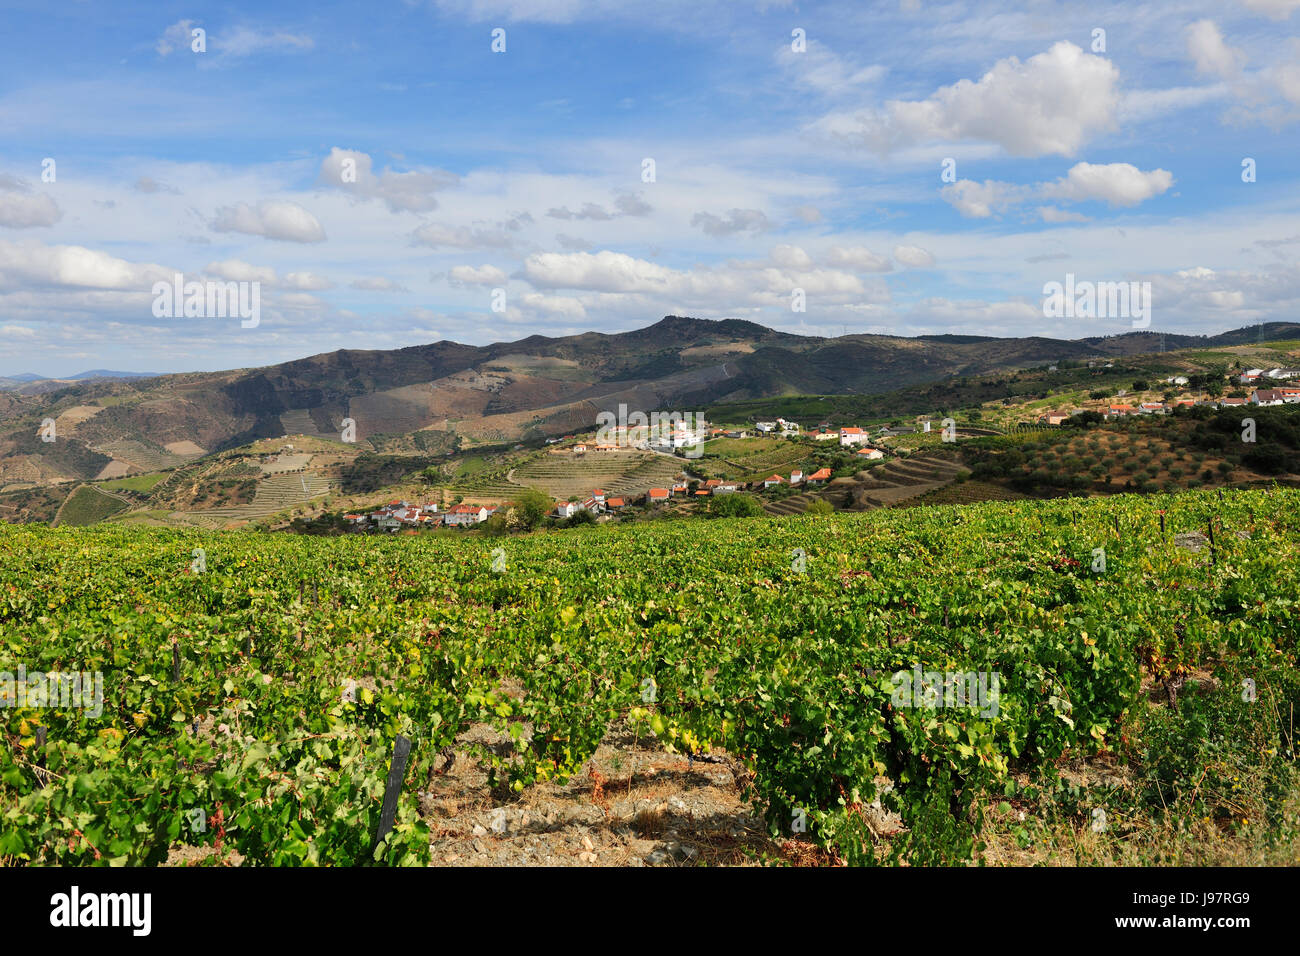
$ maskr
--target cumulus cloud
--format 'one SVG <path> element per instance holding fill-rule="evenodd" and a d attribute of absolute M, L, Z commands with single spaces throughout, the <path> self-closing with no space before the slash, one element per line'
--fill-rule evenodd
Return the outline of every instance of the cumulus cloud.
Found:
<path fill-rule="evenodd" d="M 775 247 L 770 251 L 769 256 L 771 263 L 781 268 L 804 269 L 813 267 L 813 261 L 806 251 L 797 246 L 784 244 Z"/>
<path fill-rule="evenodd" d="M 767 260 L 731 262 L 715 267 L 698 266 L 689 270 L 678 270 L 605 249 L 597 253 L 537 253 L 526 258 L 521 275 L 536 287 L 652 297 L 678 304 L 690 303 L 693 309 L 707 303 L 732 310 L 745 306 L 788 306 L 794 288 L 830 303 L 856 303 L 865 297 L 886 301 L 889 292 L 882 285 L 867 286 L 854 274 L 838 270 L 813 267 L 806 253 L 794 246 L 778 247 Z"/>
<path fill-rule="evenodd" d="M 1227 45 L 1217 25 L 1209 19 L 1203 19 L 1187 26 L 1186 37 L 1188 53 L 1200 73 L 1212 75 L 1225 79 L 1230 79 L 1240 73 L 1244 60 L 1244 53 Z"/>
<path fill-rule="evenodd" d="M 824 131 L 852 145 L 862 145 L 882 154 L 904 147 L 937 142 L 984 141 L 995 143 L 1012 155 L 1030 157 L 1052 154 L 1072 156 L 1095 134 L 1114 127 L 1118 98 L 1118 69 L 1109 59 L 1085 52 L 1071 42 L 1062 41 L 1023 62 L 1014 56 L 999 61 L 977 81 L 966 80 L 941 88 L 924 101 L 889 100 L 882 109 L 849 116 L 833 115 L 816 124 Z"/>
<path fill-rule="evenodd" d="M 448 273 L 449 278 L 454 284 L 471 285 L 504 286 L 508 278 L 503 270 L 489 264 L 477 267 L 465 265 L 454 266 Z"/>
<path fill-rule="evenodd" d="M 1113 206 L 1133 206 L 1168 191 L 1174 183 L 1172 173 L 1162 169 L 1143 171 L 1129 163 L 1093 164 L 1081 162 L 1071 167 L 1065 177 L 1054 181 L 1024 186 L 988 180 L 980 183 L 969 180 L 960 180 L 943 188 L 940 195 L 966 218 L 985 218 L 1032 199 L 1046 199 L 1070 202 L 1104 201 Z M 1045 221 L 1083 220 L 1050 207 L 1039 207 Z"/>
<path fill-rule="evenodd" d="M 556 234 L 555 238 L 558 245 L 563 249 L 570 251 L 585 251 L 590 249 L 591 244 L 588 240 L 578 237 L 565 234 Z"/>
<path fill-rule="evenodd" d="M 283 285 L 287 288 L 303 291 L 320 291 L 333 288 L 334 283 L 328 279 L 308 271 L 298 271 L 285 274 Z"/>
<path fill-rule="evenodd" d="M 166 56 L 177 50 L 187 50 L 191 49 L 192 36 L 191 31 L 195 24 L 193 20 L 183 19 L 167 27 L 156 42 L 155 47 L 157 53 L 161 56 Z"/>
<path fill-rule="evenodd" d="M 554 315 L 576 320 L 585 318 L 587 314 L 585 307 L 580 300 L 571 297 L 557 296 L 546 296 L 539 293 L 527 293 L 522 297 L 521 301 L 526 308 L 549 315 Z"/>
<path fill-rule="evenodd" d="M 889 259 L 879 255 L 864 247 L 858 246 L 843 247 L 834 245 L 828 252 L 826 261 L 831 266 L 850 269 L 857 272 L 869 272 L 876 273 L 892 271 L 893 266 Z"/>
<path fill-rule="evenodd" d="M 228 260 L 210 263 L 204 269 L 204 274 L 231 281 L 255 281 L 271 284 L 276 282 L 276 273 L 272 267 L 259 267 L 237 259 Z"/>
<path fill-rule="evenodd" d="M 969 218 L 987 218 L 1006 207 L 1018 201 L 1021 190 L 1013 184 L 987 180 L 981 183 L 970 180 L 960 180 L 941 189 L 941 196 L 963 216 Z"/>
<path fill-rule="evenodd" d="M 691 225 L 700 227 L 707 235 L 721 236 L 744 232 L 755 233 L 765 231 L 771 227 L 766 216 L 761 210 L 733 208 L 722 216 L 706 212 L 698 212 L 691 218 Z"/>
<path fill-rule="evenodd" d="M 604 221 L 611 220 L 621 217 L 642 217 L 652 212 L 653 208 L 638 195 L 630 193 L 622 193 L 615 197 L 612 210 L 602 205 L 590 202 L 585 203 L 576 211 L 564 206 L 550 208 L 546 213 L 547 217 L 565 220 L 581 220 Z"/>
<path fill-rule="evenodd" d="M 342 189 L 349 194 L 363 200 L 380 199 L 394 212 L 408 211 L 417 212 L 431 211 L 438 206 L 434 193 L 459 181 L 455 174 L 439 169 L 426 169 L 398 172 L 388 168 L 377 174 L 373 169 L 372 157 L 363 152 L 333 147 L 321 165 L 318 181 L 329 186 Z"/>
<path fill-rule="evenodd" d="M 306 243 L 322 242 L 326 237 L 323 227 L 309 211 L 295 202 L 284 200 L 260 201 L 255 207 L 242 202 L 232 206 L 219 208 L 210 224 L 212 230 L 218 232 L 235 232 L 264 237 L 270 239 Z"/>
<path fill-rule="evenodd" d="M 33 228 L 50 226 L 62 219 L 62 212 L 53 198 L 46 193 L 34 191 L 25 181 L 12 177 L 0 175 L 0 226 L 11 228 Z"/>
<path fill-rule="evenodd" d="M 499 224 L 493 227 L 486 227 L 478 225 L 462 226 L 428 223 L 417 228 L 411 235 L 413 243 L 434 248 L 451 248 L 468 249 L 501 248 L 509 247 L 513 242 L 505 232 L 506 227 Z"/>
<path fill-rule="evenodd" d="M 931 253 L 920 247 L 909 245 L 897 245 L 893 251 L 893 258 L 904 266 L 911 268 L 926 268 L 935 265 L 935 259 Z"/>
<path fill-rule="evenodd" d="M 579 210 L 573 211 L 565 207 L 559 207 L 548 209 L 546 216 L 563 220 L 581 219 L 600 221 L 610 220 L 614 217 L 600 205 L 588 202 L 584 204 Z"/>
<path fill-rule="evenodd" d="M 156 264 L 131 262 L 100 251 L 79 246 L 49 245 L 32 240 L 13 242 L 0 240 L 0 290 L 16 285 L 78 288 L 140 292 L 147 292 L 155 281 L 172 279 L 175 271 Z"/>
<path fill-rule="evenodd" d="M 1102 200 L 1113 206 L 1132 206 L 1165 192 L 1173 185 L 1174 179 L 1171 173 L 1161 168 L 1145 172 L 1128 163 L 1094 164 L 1081 161 L 1070 169 L 1065 178 L 1042 188 L 1040 194 L 1046 198 L 1055 198 L 1075 201 Z"/>

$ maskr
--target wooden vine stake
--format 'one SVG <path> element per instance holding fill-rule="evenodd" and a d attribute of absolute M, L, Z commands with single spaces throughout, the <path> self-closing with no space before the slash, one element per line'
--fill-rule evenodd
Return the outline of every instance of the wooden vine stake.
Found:
<path fill-rule="evenodd" d="M 380 846 L 385 838 L 392 829 L 395 821 L 398 799 L 403 785 L 406 767 L 411 749 L 411 741 L 407 738 L 399 734 L 395 739 L 392 761 L 387 779 L 379 826 L 372 851 Z"/>
<path fill-rule="evenodd" d="M 179 682 L 180 678 L 180 659 L 179 642 L 174 640 L 172 651 L 172 678 L 174 682 Z"/>

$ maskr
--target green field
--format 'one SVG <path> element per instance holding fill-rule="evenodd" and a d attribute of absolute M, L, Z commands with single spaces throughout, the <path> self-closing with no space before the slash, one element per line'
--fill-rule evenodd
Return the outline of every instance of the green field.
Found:
<path fill-rule="evenodd" d="M 126 490 L 144 493 L 151 491 L 160 481 L 167 477 L 168 472 L 157 472 L 153 473 L 132 476 L 102 482 L 101 487 L 117 490 Z"/>
<path fill-rule="evenodd" d="M 77 527 L 90 525 L 126 510 L 129 506 L 127 502 L 99 490 L 95 486 L 83 485 L 72 492 L 58 514 L 58 524 Z"/>
<path fill-rule="evenodd" d="M 510 806 L 534 787 L 569 785 L 612 732 L 656 740 L 663 751 L 730 754 L 750 774 L 748 795 L 772 834 L 808 843 L 839 862 L 966 863 L 1005 838 L 1014 852 L 1144 862 L 1201 859 L 1227 845 L 1242 858 L 1296 861 L 1292 725 L 1300 615 L 1300 490 L 1017 502 L 808 518 L 673 522 L 504 537 L 332 538 L 127 528 L 0 528 L 0 670 L 102 672 L 103 714 L 62 706 L 0 710 L 8 745 L 0 750 L 0 864 L 153 864 L 185 849 L 262 864 L 354 864 L 369 859 L 394 737 L 414 742 L 394 828 L 375 856 L 385 863 L 427 863 L 440 816 L 419 794 L 445 748 L 471 755 L 488 769 L 493 805 Z M 914 668 L 998 678 L 993 703 L 898 695 Z M 1113 773 L 1061 792 L 1061 768 L 1118 760 L 1129 770 L 1118 784 Z M 878 798 L 900 815 L 904 828 L 887 839 L 871 835 L 864 809 Z M 184 825 L 191 812 L 224 813 L 221 836 Z M 1105 840 L 1078 841 L 1100 809 L 1112 823 Z M 487 726 L 514 745 L 488 746 L 466 730 Z"/>

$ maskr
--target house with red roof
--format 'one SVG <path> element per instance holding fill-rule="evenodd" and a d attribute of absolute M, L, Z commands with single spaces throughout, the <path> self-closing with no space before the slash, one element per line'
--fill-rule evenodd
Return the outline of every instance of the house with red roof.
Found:
<path fill-rule="evenodd" d="M 831 471 L 828 467 L 824 467 L 808 476 L 807 481 L 810 484 L 820 484 L 830 479 L 831 475 Z"/>

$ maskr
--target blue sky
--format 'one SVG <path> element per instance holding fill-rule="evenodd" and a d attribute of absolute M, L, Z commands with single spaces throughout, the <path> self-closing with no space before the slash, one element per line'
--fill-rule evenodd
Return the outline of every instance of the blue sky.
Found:
<path fill-rule="evenodd" d="M 757 3 L 476 0 L 416 3 L 4 3 L 0 51 L 0 373 L 70 374 L 93 366 L 171 372 L 250 366 L 343 348 L 387 349 L 442 339 L 472 343 L 644 327 L 668 313 L 749 320 L 806 334 L 967 332 L 1072 337 L 1128 331 L 1128 318 L 1045 319 L 1042 285 L 1065 279 L 1151 282 L 1153 330 L 1210 333 L 1263 321 L 1300 319 L 1300 0 L 1172 0 L 1160 3 L 953 2 Z M 179 272 L 188 280 L 259 282 L 262 314 L 255 328 L 227 318 L 156 318 L 152 285 Z M 1256 182 L 1241 181 L 1244 158 L 1255 160 Z M 505 52 L 491 50 L 494 29 L 505 30 Z M 204 30 L 205 50 L 191 49 L 194 29 Z M 793 290 L 803 290 L 805 311 L 792 310 Z"/>

